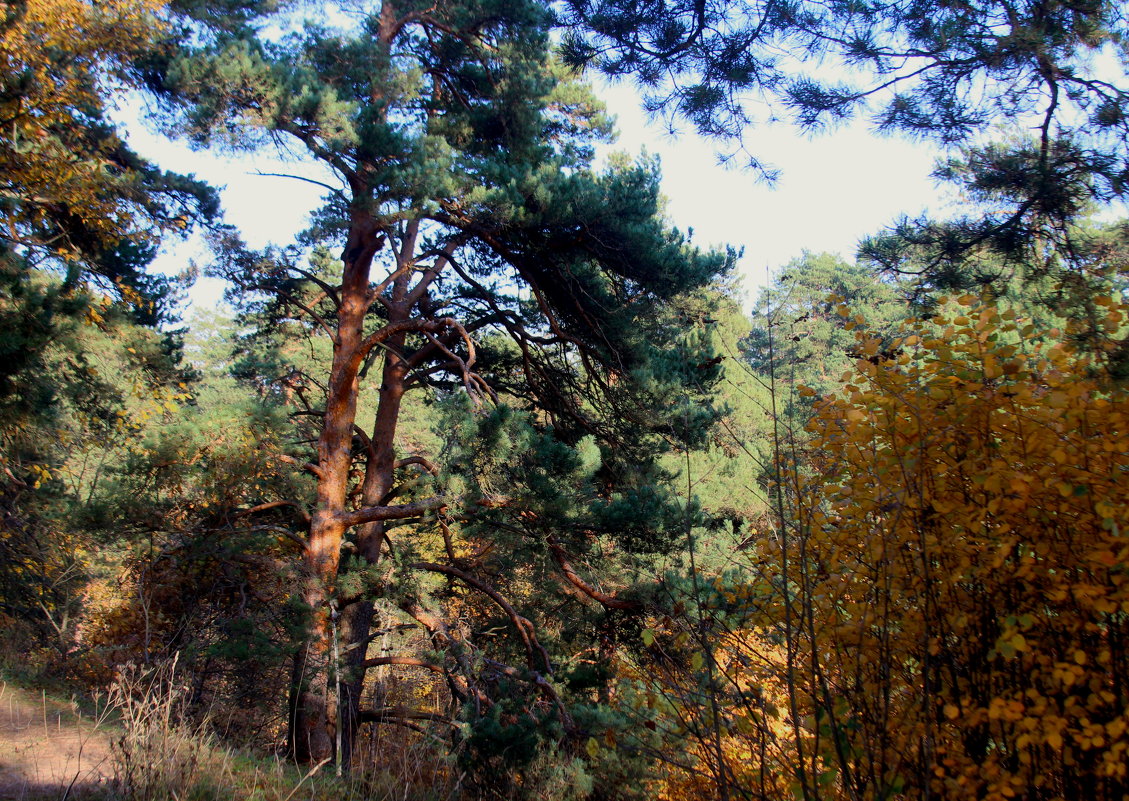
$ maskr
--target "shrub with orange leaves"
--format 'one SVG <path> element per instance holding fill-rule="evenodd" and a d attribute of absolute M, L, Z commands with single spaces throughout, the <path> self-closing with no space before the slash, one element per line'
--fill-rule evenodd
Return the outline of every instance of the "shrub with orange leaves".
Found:
<path fill-rule="evenodd" d="M 1129 388 L 1104 378 L 1101 352 L 1082 353 L 1068 344 L 1030 341 L 1036 333 L 1007 312 L 965 296 L 957 301 L 957 314 L 907 323 L 894 345 L 860 333 L 860 358 L 851 384 L 822 403 L 809 427 L 814 464 L 808 476 L 793 475 L 797 528 L 789 533 L 803 557 L 790 577 L 798 651 L 793 669 L 808 711 L 818 720 L 835 756 L 837 794 L 845 797 L 1123 799 L 1129 789 Z M 1123 336 L 1128 314 L 1122 301 L 1100 298 L 1111 343 Z"/>
<path fill-rule="evenodd" d="M 1072 332 L 1038 332 L 1008 311 L 964 295 L 931 320 L 908 320 L 893 341 L 858 331 L 858 360 L 839 392 L 817 403 L 807 443 L 786 462 L 784 440 L 777 463 L 780 528 L 734 556 L 747 559 L 743 572 L 700 581 L 678 606 L 693 612 L 645 631 L 643 662 L 626 672 L 638 690 L 620 696 L 648 730 L 664 735 L 660 795 L 670 798 L 846 799 L 1124 799 L 1129 793 L 1129 387 L 1111 378 L 1104 364 L 1123 346 L 1129 309 L 1113 296 L 1098 298 L 1107 348 L 1071 346 Z"/>

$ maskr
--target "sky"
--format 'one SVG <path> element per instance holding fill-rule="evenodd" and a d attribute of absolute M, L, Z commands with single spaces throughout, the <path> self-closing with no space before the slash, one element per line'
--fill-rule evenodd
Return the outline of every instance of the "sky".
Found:
<path fill-rule="evenodd" d="M 660 157 L 669 217 L 678 228 L 693 230 L 693 241 L 702 247 L 731 245 L 744 251 L 738 267 L 747 304 L 776 271 L 805 250 L 853 256 L 859 240 L 894 222 L 899 216 L 944 211 L 941 191 L 929 176 L 939 153 L 929 145 L 873 135 L 861 121 L 810 139 L 784 123 L 749 131 L 745 145 L 761 159 L 780 169 L 780 179 L 769 187 L 748 170 L 718 165 L 718 145 L 686 129 L 672 136 L 663 121 L 649 121 L 640 106 L 639 95 L 630 84 L 601 84 L 597 91 L 617 119 L 621 138 L 607 151 L 646 152 Z M 136 150 L 168 169 L 192 173 L 220 188 L 227 221 L 237 227 L 251 247 L 289 244 L 294 234 L 306 226 L 308 213 L 318 204 L 322 190 L 311 183 L 259 173 L 311 173 L 308 166 L 282 161 L 268 153 L 232 158 L 209 152 L 194 152 L 183 142 L 171 142 L 137 121 L 137 106 L 123 108 L 119 115 Z M 202 265 L 208 256 L 198 240 L 168 242 L 156 268 L 173 273 L 182 271 L 193 259 Z M 219 303 L 224 286 L 217 279 L 201 278 L 190 294 L 191 306 L 208 308 Z"/>

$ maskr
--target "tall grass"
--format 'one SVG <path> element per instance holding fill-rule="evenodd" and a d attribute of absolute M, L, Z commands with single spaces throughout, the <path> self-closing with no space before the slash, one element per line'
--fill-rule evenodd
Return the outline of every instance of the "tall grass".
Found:
<path fill-rule="evenodd" d="M 452 778 L 449 756 L 426 736 L 410 732 L 385 733 L 371 732 L 358 743 L 353 772 L 336 779 L 325 763 L 303 770 L 277 757 L 255 757 L 237 753 L 224 746 L 213 733 L 206 716 L 193 715 L 189 703 L 189 689 L 178 675 L 175 660 L 159 668 L 144 668 L 131 665 L 120 668 L 108 695 L 108 704 L 121 727 L 111 738 L 111 801 L 347 801 L 446 801 L 459 795 L 458 782 Z"/>
<path fill-rule="evenodd" d="M 188 687 L 177 682 L 176 659 L 156 669 L 127 665 L 120 669 L 109 692 L 109 704 L 120 718 L 121 732 L 110 741 L 114 792 L 125 801 L 212 801 L 229 795 L 223 790 L 233 785 L 231 753 L 219 744 L 209 730 L 206 719 L 192 718 L 188 708 Z"/>

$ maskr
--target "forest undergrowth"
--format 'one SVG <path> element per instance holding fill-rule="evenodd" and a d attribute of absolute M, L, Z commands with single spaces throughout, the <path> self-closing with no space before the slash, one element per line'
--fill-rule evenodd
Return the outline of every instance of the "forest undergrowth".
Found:
<path fill-rule="evenodd" d="M 0 795 L 117 801 L 534 801 L 1073 801 L 1129 798 L 1129 233 L 1129 26 L 1119 2 L 759 2 L 755 0 L 379 0 L 346 3 L 261 0 L 11 0 L 0 13 L 0 673 Z M 686 122 L 759 177 L 773 177 L 747 133 L 786 118 L 813 133 L 855 117 L 941 148 L 934 177 L 954 190 L 949 215 L 903 218 L 860 242 L 855 260 L 807 252 L 781 267 L 747 309 L 736 248 L 703 245 L 671 219 L 658 158 L 614 152 L 614 120 L 589 79 L 593 72 L 637 81 L 643 105 L 672 125 Z M 284 159 L 287 176 L 324 193 L 305 226 L 257 248 L 224 219 L 219 189 L 138 154 L 113 109 L 135 105 L 151 130 L 213 156 Z M 184 295 L 200 272 L 226 282 L 225 303 L 182 319 Z M 153 271 L 158 252 L 196 234 L 205 253 L 176 277 Z"/>

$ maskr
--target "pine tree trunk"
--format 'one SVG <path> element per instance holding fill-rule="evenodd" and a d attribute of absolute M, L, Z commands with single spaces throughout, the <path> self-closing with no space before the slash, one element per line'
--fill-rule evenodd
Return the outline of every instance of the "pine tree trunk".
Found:
<path fill-rule="evenodd" d="M 352 445 L 358 390 L 358 373 L 362 357 L 363 325 L 368 306 L 369 272 L 372 259 L 383 240 L 374 233 L 363 235 L 361 226 L 355 226 L 346 253 L 330 379 L 322 428 L 318 443 L 317 503 L 303 556 L 304 584 L 302 595 L 308 614 L 304 636 L 297 650 L 291 688 L 289 740 L 290 755 L 300 763 L 316 764 L 335 759 L 338 693 L 332 683 L 334 674 L 331 614 L 342 544 L 346 528 L 340 517 L 345 510 L 352 456 Z"/>
<path fill-rule="evenodd" d="M 395 439 L 408 370 L 397 358 L 385 357 L 379 401 L 371 435 L 371 444 L 361 495 L 363 506 L 383 505 L 394 485 L 396 464 Z M 352 603 L 342 618 L 342 642 L 347 654 L 341 704 L 342 748 L 341 762 L 344 770 L 351 766 L 353 747 L 360 721 L 360 706 L 367 672 L 362 665 L 367 655 L 367 645 L 374 617 L 374 602 L 366 597 Z M 355 539 L 358 553 L 368 565 L 377 565 L 382 557 L 386 525 L 376 521 L 359 527 Z M 403 334 L 389 338 L 387 354 L 402 353 L 405 341 Z M 389 323 L 408 319 L 410 308 L 398 305 L 393 307 Z M 407 287 L 399 284 L 394 289 L 394 300 L 400 301 Z"/>

